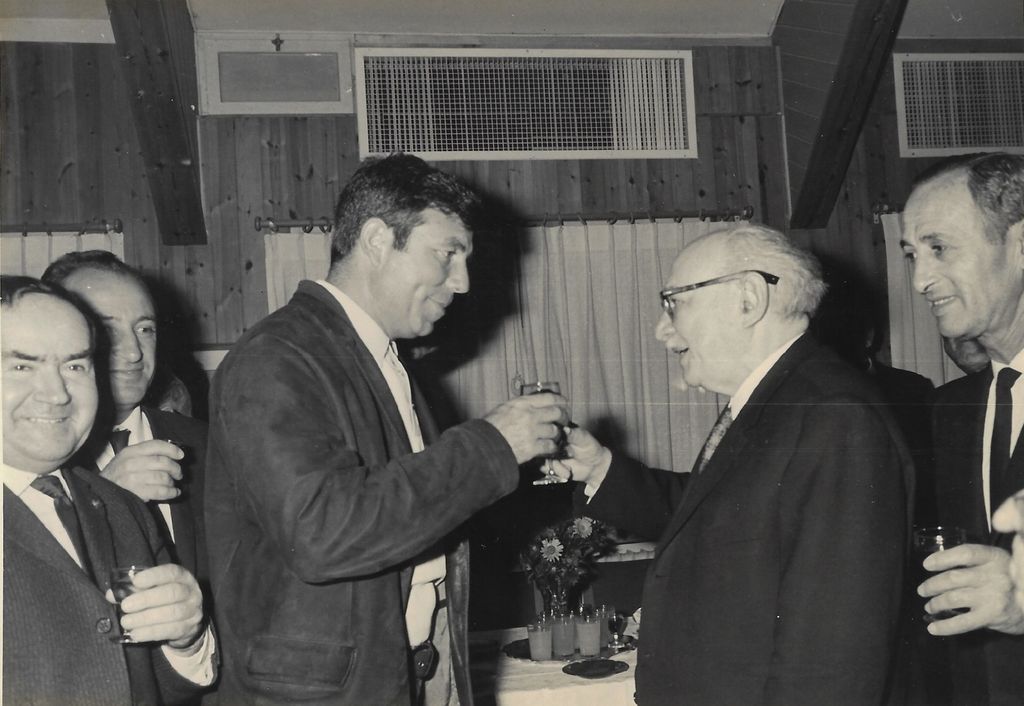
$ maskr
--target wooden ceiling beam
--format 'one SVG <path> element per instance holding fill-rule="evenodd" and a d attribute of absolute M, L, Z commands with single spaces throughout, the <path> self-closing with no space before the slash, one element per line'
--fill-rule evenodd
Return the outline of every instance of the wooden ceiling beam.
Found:
<path fill-rule="evenodd" d="M 130 103 L 162 240 L 165 245 L 189 245 L 206 243 L 206 235 L 198 170 L 199 158 L 196 140 L 196 78 L 192 23 L 186 0 L 106 0 L 115 41 L 122 80 Z"/>
<path fill-rule="evenodd" d="M 806 165 L 806 171 L 801 184 L 794 186 L 795 196 L 791 224 L 792 228 L 823 228 L 827 226 L 882 74 L 889 60 L 906 5 L 908 0 L 856 0 L 820 118 Z"/>

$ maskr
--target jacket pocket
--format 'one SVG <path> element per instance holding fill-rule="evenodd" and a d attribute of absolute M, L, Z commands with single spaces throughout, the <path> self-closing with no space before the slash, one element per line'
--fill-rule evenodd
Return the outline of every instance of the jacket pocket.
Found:
<path fill-rule="evenodd" d="M 339 689 L 344 685 L 355 665 L 357 653 L 356 647 L 336 643 L 305 640 L 281 636 L 261 635 L 250 640 L 246 658 L 246 668 L 250 677 L 258 680 L 314 687 Z"/>

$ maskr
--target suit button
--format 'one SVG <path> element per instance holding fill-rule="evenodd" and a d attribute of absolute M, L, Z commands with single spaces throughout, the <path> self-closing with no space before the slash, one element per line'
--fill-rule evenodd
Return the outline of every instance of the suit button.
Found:
<path fill-rule="evenodd" d="M 98 633 L 105 634 L 110 632 L 112 628 L 112 623 L 111 619 L 107 617 L 104 617 L 99 619 L 96 623 L 96 629 Z"/>

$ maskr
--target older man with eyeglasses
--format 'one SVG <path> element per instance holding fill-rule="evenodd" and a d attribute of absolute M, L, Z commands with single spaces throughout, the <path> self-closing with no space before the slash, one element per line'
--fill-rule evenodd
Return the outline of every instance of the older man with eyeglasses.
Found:
<path fill-rule="evenodd" d="M 730 398 L 689 474 L 652 469 L 605 448 L 582 428 L 570 432 L 570 459 L 555 464 L 555 473 L 581 482 L 577 497 L 589 514 L 660 542 L 645 584 L 637 674 L 637 703 L 645 705 L 797 705 L 878 704 L 884 699 L 894 649 L 908 529 L 911 463 L 904 443 L 869 380 L 810 337 L 806 328 L 825 291 L 817 261 L 776 231 L 755 225 L 710 234 L 688 245 L 677 258 L 661 300 L 664 310 L 655 334 L 680 364 L 684 382 Z"/>

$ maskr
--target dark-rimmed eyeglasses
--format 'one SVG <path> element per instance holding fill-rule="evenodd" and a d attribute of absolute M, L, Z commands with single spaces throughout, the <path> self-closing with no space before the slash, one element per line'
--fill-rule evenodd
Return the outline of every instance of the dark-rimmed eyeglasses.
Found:
<path fill-rule="evenodd" d="M 780 278 L 773 274 L 759 270 L 745 270 L 717 277 L 692 284 L 662 289 L 659 294 L 664 311 L 671 317 L 674 313 L 676 303 L 674 297 L 683 293 L 734 279 L 746 274 L 755 273 L 763 277 L 767 284 L 776 285 Z"/>

